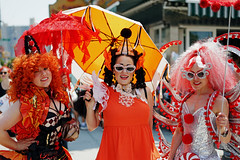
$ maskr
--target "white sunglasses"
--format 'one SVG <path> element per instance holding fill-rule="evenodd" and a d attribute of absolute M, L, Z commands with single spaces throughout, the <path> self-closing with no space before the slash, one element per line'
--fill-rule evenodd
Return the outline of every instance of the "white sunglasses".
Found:
<path fill-rule="evenodd" d="M 133 73 L 135 71 L 136 67 L 133 65 L 129 65 L 125 66 L 120 64 L 115 64 L 114 67 L 115 71 L 120 72 L 122 72 L 125 68 L 126 72 L 130 73 Z"/>
<path fill-rule="evenodd" d="M 187 71 L 182 68 L 181 71 L 182 73 L 183 71 L 182 76 L 184 78 L 185 78 L 190 81 L 194 79 L 195 75 L 196 76 L 200 79 L 205 79 L 208 74 L 209 76 L 209 71 L 206 71 L 212 68 L 212 66 L 209 62 L 206 66 L 207 67 L 202 70 L 197 72 Z"/>

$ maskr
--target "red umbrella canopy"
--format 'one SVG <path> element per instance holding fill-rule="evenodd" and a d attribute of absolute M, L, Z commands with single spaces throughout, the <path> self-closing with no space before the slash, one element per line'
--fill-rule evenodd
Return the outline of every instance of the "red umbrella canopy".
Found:
<path fill-rule="evenodd" d="M 234 9 L 239 10 L 240 10 L 240 0 L 200 0 L 200 7 L 205 8 L 209 7 L 210 5 L 211 7 L 211 9 L 215 12 L 217 12 L 220 8 L 222 6 L 231 7 L 229 6 L 234 6 Z"/>
<path fill-rule="evenodd" d="M 88 29 L 86 22 L 80 17 L 72 16 L 64 14 L 63 15 L 61 11 L 60 12 L 56 14 L 52 14 L 52 16 L 43 20 L 38 24 L 35 26 L 31 26 L 31 28 L 20 37 L 19 41 L 16 46 L 15 52 L 16 56 L 23 54 L 24 54 L 24 48 L 23 43 L 24 39 L 24 35 L 28 34 L 32 36 L 36 41 L 42 53 L 43 52 L 44 52 L 45 45 L 46 46 L 52 45 L 53 53 L 56 54 L 57 50 L 57 49 L 61 49 L 62 46 L 64 51 L 60 54 L 60 58 L 62 53 L 66 51 L 69 56 L 69 58 L 73 59 L 74 58 L 73 49 L 77 47 L 85 53 L 88 54 L 88 52 L 87 47 L 92 37 L 96 36 L 97 38 L 98 32 L 93 32 L 92 30 Z"/>
<path fill-rule="evenodd" d="M 20 38 L 17 43 L 15 47 L 15 55 L 17 56 L 25 53 L 24 48 L 24 39 L 25 35 L 31 35 L 35 40 L 40 49 L 40 52 L 45 53 L 45 46 L 52 46 L 52 50 L 54 55 L 58 56 L 62 68 L 66 68 L 68 73 L 72 72 L 71 71 L 71 65 L 73 58 L 74 60 L 74 55 L 73 50 L 77 48 L 82 51 L 87 59 L 89 54 L 87 47 L 92 37 L 96 37 L 100 42 L 100 38 L 98 36 L 98 31 L 93 31 L 89 29 L 86 21 L 80 17 L 72 16 L 64 14 L 60 10 L 60 12 L 56 14 L 52 14 L 52 16 L 43 20 L 35 26 L 31 26 L 29 30 L 24 32 L 24 33 Z"/>
<path fill-rule="evenodd" d="M 77 47 L 85 53 L 88 54 L 88 52 L 87 47 L 89 43 L 92 36 L 97 35 L 97 32 L 94 32 L 87 28 L 86 23 L 81 17 L 71 16 L 64 14 L 60 11 L 59 13 L 55 14 L 54 14 L 49 18 L 45 19 L 42 21 L 37 25 L 29 30 L 29 31 L 38 43 L 40 47 L 40 49 L 42 45 L 49 46 L 47 45 L 52 45 L 53 49 L 53 53 L 56 54 L 56 50 L 60 47 L 62 46 L 63 48 L 67 53 L 70 57 L 72 59 L 74 58 L 73 49 Z M 60 55 L 62 54 L 64 53 L 60 53 Z"/>

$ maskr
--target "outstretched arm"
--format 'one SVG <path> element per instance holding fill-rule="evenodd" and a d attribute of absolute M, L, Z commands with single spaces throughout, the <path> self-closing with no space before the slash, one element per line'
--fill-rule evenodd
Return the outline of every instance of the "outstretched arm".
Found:
<path fill-rule="evenodd" d="M 84 96 L 85 103 L 87 111 L 86 117 L 86 121 L 88 128 L 89 131 L 93 131 L 94 130 L 98 127 L 100 120 L 98 118 L 98 109 L 94 110 L 93 108 L 95 104 L 95 100 L 92 96 L 92 94 L 88 91 L 87 90 Z"/>
<path fill-rule="evenodd" d="M 220 140 L 221 142 L 226 143 L 230 142 L 231 136 L 231 132 L 230 132 L 228 116 L 229 114 L 229 106 L 227 100 L 221 96 L 218 96 L 213 107 L 213 111 L 217 116 L 216 120 L 217 128 L 220 133 Z"/>
<path fill-rule="evenodd" d="M 152 129 L 153 123 L 153 108 L 154 104 L 152 94 L 150 88 L 146 87 L 147 95 L 147 99 L 150 110 L 150 111 L 149 115 L 150 113 L 149 118 L 149 124 Z"/>
<path fill-rule="evenodd" d="M 179 127 L 178 126 L 174 133 L 172 139 L 170 151 L 168 160 L 173 160 L 175 156 L 178 146 L 181 144 L 182 138 L 182 132 L 181 132 Z"/>

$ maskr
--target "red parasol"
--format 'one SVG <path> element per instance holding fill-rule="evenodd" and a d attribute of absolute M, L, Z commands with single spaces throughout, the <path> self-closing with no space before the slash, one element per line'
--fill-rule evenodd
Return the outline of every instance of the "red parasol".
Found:
<path fill-rule="evenodd" d="M 52 14 L 52 16 L 43 20 L 35 26 L 33 26 L 21 36 L 16 45 L 15 50 L 15 54 L 16 56 L 20 55 L 24 53 L 24 38 L 26 34 L 31 35 L 37 42 L 41 52 L 45 53 L 45 47 L 51 45 L 52 47 L 53 54 L 58 56 L 60 61 L 61 67 L 63 69 L 68 73 L 71 73 L 71 65 L 73 58 L 74 60 L 74 55 L 73 50 L 77 48 L 83 52 L 85 59 L 89 58 L 89 53 L 87 47 L 92 37 L 98 37 L 98 32 L 94 32 L 88 28 L 86 22 L 80 17 L 72 16 L 64 14 L 60 10 L 60 12 L 56 14 Z"/>

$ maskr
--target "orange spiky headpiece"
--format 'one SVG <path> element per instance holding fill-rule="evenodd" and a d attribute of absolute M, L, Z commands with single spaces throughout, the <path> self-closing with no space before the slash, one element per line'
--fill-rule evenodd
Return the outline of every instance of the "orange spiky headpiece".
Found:
<path fill-rule="evenodd" d="M 129 28 L 123 28 L 121 31 L 121 36 L 125 38 L 124 39 L 122 43 L 119 47 L 116 47 L 116 45 L 117 39 L 113 39 L 111 44 L 110 45 L 111 47 L 109 51 L 105 51 L 104 54 L 105 59 L 105 63 L 104 63 L 107 68 L 112 71 L 111 62 L 113 57 L 116 56 L 124 55 L 132 57 L 134 61 L 136 66 L 136 70 L 137 70 L 144 66 L 143 65 L 145 53 L 138 53 L 138 51 L 134 49 L 131 45 L 129 41 L 130 36 L 131 38 L 132 32 Z M 114 49 L 118 49 L 117 50 L 113 52 Z"/>

